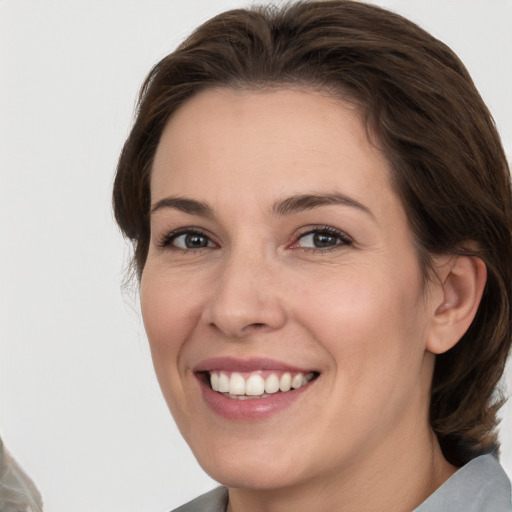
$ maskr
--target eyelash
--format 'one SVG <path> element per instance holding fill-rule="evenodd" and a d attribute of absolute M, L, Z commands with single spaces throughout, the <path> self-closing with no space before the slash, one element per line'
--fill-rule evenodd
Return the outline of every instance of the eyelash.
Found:
<path fill-rule="evenodd" d="M 334 250 L 344 246 L 349 246 L 353 244 L 353 240 L 345 233 L 336 228 L 326 225 L 312 227 L 296 236 L 292 243 L 286 247 L 289 249 L 301 250 L 311 252 L 326 252 Z M 202 230 L 195 228 L 182 228 L 163 235 L 158 242 L 159 249 L 169 249 L 175 251 L 182 251 L 186 252 L 193 251 L 198 251 L 202 249 L 207 249 L 212 247 L 187 248 L 187 249 L 171 245 L 176 239 L 183 235 L 195 235 L 208 238 L 208 241 L 213 243 L 210 236 Z M 297 246 L 299 241 L 310 235 L 317 235 L 322 234 L 338 238 L 341 241 L 335 245 L 322 248 L 320 247 L 303 247 Z"/>
<path fill-rule="evenodd" d="M 327 252 L 338 249 L 344 246 L 349 246 L 353 244 L 353 240 L 345 233 L 336 228 L 326 225 L 321 226 L 314 226 L 299 234 L 288 248 L 292 248 L 308 235 L 315 235 L 322 234 L 338 238 L 340 242 L 335 245 L 322 248 L 323 247 L 294 247 L 297 249 L 312 252 Z"/>
<path fill-rule="evenodd" d="M 179 237 L 183 235 L 194 235 L 201 236 L 207 238 L 209 242 L 211 242 L 211 238 L 208 234 L 201 230 L 196 228 L 180 228 L 180 229 L 173 231 L 162 236 L 158 242 L 158 247 L 161 249 L 168 249 L 178 251 L 190 251 L 194 250 L 197 251 L 202 248 L 190 249 L 185 249 L 171 245 Z"/>

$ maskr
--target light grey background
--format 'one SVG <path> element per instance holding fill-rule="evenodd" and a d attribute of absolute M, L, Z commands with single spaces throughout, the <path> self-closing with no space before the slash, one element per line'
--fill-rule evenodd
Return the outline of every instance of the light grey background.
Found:
<path fill-rule="evenodd" d="M 249 4 L 245 1 L 205 0 L 2 0 L 0 10 L 0 432 L 10 450 L 32 476 L 44 496 L 47 512 L 166 511 L 215 485 L 200 470 L 170 418 L 153 375 L 147 344 L 138 312 L 136 290 L 121 295 L 121 285 L 129 251 L 113 223 L 110 207 L 111 183 L 118 153 L 129 129 L 137 89 L 151 65 L 166 54 L 200 22 L 226 8 Z M 464 61 L 494 115 L 509 154 L 512 150 L 512 1 L 506 0 L 382 0 L 375 2 L 407 15 L 449 44 Z M 505 407 L 502 433 L 504 466 L 512 475 L 512 406 Z M 506 375 L 512 389 L 511 369 Z"/>

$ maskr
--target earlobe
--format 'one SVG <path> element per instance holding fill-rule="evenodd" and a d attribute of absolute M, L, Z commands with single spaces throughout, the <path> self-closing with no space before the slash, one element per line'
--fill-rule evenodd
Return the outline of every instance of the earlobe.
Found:
<path fill-rule="evenodd" d="M 444 264 L 441 277 L 442 300 L 434 305 L 435 309 L 432 320 L 432 325 L 427 342 L 427 349 L 434 354 L 441 354 L 452 348 L 461 338 L 468 329 L 476 314 L 484 289 L 487 277 L 486 267 L 483 261 L 475 256 L 462 256 L 451 257 L 449 261 Z"/>

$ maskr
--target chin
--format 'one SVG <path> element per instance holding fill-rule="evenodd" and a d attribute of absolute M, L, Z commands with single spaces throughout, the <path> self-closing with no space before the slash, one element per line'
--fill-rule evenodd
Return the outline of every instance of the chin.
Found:
<path fill-rule="evenodd" d="M 212 468 L 207 465 L 202 466 L 206 473 L 212 478 L 221 484 L 229 488 L 233 488 L 259 490 L 272 490 L 289 487 L 300 480 L 299 476 L 289 468 L 276 467 L 275 462 L 269 461 L 264 464 L 254 465 L 249 462 L 241 461 L 235 462 L 231 461 L 224 465 L 222 462 L 218 462 Z"/>
<path fill-rule="evenodd" d="M 280 450 L 260 448 L 256 442 L 249 448 L 234 443 L 226 449 L 221 448 L 218 452 L 209 450 L 207 455 L 194 451 L 199 463 L 205 472 L 212 478 L 226 487 L 260 490 L 269 490 L 291 486 L 302 479 L 303 469 L 299 462 L 288 456 Z"/>

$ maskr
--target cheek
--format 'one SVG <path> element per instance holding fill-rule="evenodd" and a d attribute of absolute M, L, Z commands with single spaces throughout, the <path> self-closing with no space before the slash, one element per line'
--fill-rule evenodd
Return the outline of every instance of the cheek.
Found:
<path fill-rule="evenodd" d="M 187 375 L 187 370 L 184 365 L 182 356 L 191 333 L 197 324 L 199 318 L 200 302 L 197 291 L 202 287 L 188 285 L 184 281 L 180 283 L 167 272 L 147 266 L 142 275 L 140 290 L 141 311 L 148 340 L 156 376 L 165 399 L 172 414 L 178 424 L 185 422 L 190 413 L 184 385 Z"/>
<path fill-rule="evenodd" d="M 304 291 L 298 295 L 302 299 L 296 302 L 297 318 L 301 318 L 306 327 L 331 355 L 336 365 L 347 369 L 354 368 L 354 378 L 360 378 L 365 368 L 376 373 L 395 371 L 406 360 L 415 358 L 419 365 L 424 351 L 426 316 L 421 297 L 421 283 L 417 274 L 417 266 L 401 267 L 402 272 L 380 272 L 377 265 L 368 268 L 352 266 L 347 272 L 341 271 L 327 279 L 318 280 L 314 287 L 309 283 L 304 283 Z"/>
<path fill-rule="evenodd" d="M 190 331 L 197 322 L 201 302 L 197 292 L 198 287 L 191 286 L 180 282 L 165 273 L 149 267 L 144 270 L 141 281 L 140 294 L 142 317 L 156 368 L 158 372 L 160 365 L 168 365 L 171 357 L 177 362 L 177 357 Z"/>
<path fill-rule="evenodd" d="M 420 297 L 421 284 L 415 286 L 414 273 L 401 278 L 390 276 L 379 277 L 368 272 L 359 273 L 352 272 L 350 276 L 324 285 L 314 295 L 310 292 L 305 301 L 296 305 L 302 309 L 296 314 L 302 318 L 306 328 L 329 355 L 332 363 L 326 371 L 326 390 L 331 406 L 328 424 L 336 431 L 352 432 L 355 423 L 362 436 L 369 429 L 387 433 L 406 410 L 420 410 L 426 400 L 422 369 L 425 350 L 425 314 Z"/>

